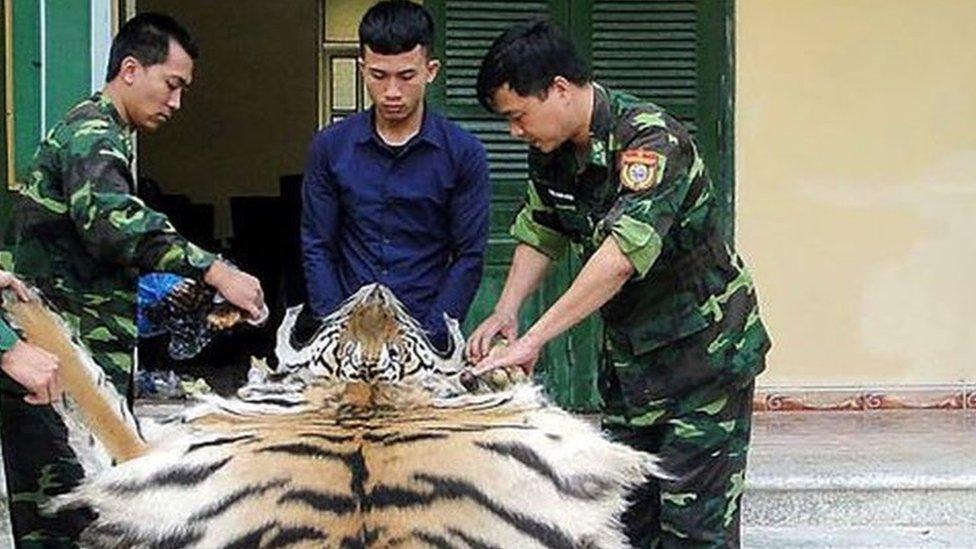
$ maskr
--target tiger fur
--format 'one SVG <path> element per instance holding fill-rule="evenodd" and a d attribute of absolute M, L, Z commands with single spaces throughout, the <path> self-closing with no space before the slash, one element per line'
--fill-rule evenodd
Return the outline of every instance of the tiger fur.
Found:
<path fill-rule="evenodd" d="M 83 534 L 82 543 L 92 547 L 325 547 L 618 548 L 627 546 L 618 520 L 628 491 L 651 474 L 661 474 L 650 456 L 604 439 L 598 429 L 550 404 L 538 388 L 525 383 L 501 392 L 468 394 L 456 379 L 463 369 L 463 342 L 456 322 L 449 324 L 455 344 L 448 354 L 437 353 L 389 290 L 375 285 L 361 290 L 328 319 L 304 349 L 288 346 L 288 318 L 279 334 L 279 370 L 242 388 L 232 400 L 211 396 L 152 431 L 144 454 L 99 472 L 55 503 L 58 508 L 87 507 L 99 516 Z"/>

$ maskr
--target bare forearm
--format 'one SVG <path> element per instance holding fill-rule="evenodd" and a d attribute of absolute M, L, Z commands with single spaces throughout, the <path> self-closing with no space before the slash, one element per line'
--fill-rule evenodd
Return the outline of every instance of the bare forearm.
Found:
<path fill-rule="evenodd" d="M 544 254 L 525 244 L 519 244 L 516 248 L 503 291 L 495 307 L 496 312 L 516 316 L 523 301 L 537 289 L 547 273 L 552 260 Z"/>
<path fill-rule="evenodd" d="M 215 260 L 204 274 L 204 282 L 214 287 L 227 301 L 249 313 L 253 319 L 260 318 L 265 307 L 263 291 L 259 280 L 252 276 L 239 270 L 220 260 Z"/>
<path fill-rule="evenodd" d="M 584 266 L 570 287 L 526 333 L 526 337 L 534 338 L 542 345 L 551 340 L 578 323 L 597 310 L 619 292 L 622 287 L 634 272 L 633 266 L 620 250 L 614 238 L 608 238 Z"/>

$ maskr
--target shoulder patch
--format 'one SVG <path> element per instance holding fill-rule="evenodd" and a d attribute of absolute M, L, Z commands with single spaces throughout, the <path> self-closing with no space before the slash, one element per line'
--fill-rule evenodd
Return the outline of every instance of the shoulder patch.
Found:
<path fill-rule="evenodd" d="M 659 183 L 663 176 L 665 167 L 666 157 L 654 151 L 643 149 L 631 149 L 620 152 L 620 179 L 623 186 L 632 191 L 641 191 L 649 189 Z"/>

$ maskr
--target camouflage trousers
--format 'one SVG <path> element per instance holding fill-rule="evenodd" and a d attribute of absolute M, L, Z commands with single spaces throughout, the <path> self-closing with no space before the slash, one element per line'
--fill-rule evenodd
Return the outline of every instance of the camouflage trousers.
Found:
<path fill-rule="evenodd" d="M 23 401 L 22 396 L 5 391 L 0 396 L 0 423 L 9 505 L 14 537 L 18 548 L 65 548 L 76 547 L 74 540 L 91 519 L 85 511 L 75 511 L 52 514 L 44 509 L 53 496 L 67 492 L 78 484 L 83 477 L 83 471 L 67 441 L 67 429 L 51 406 L 34 406 Z"/>
<path fill-rule="evenodd" d="M 85 511 L 64 512 L 53 515 L 45 511 L 45 504 L 54 496 L 68 492 L 83 479 L 83 471 L 68 443 L 67 429 L 52 406 L 34 406 L 23 401 L 24 389 L 3 375 L 0 393 L 0 430 L 13 534 L 18 548 L 51 548 L 76 547 L 74 540 L 91 519 Z M 132 369 L 132 340 L 125 337 L 129 332 L 118 330 L 118 336 L 89 338 L 83 336 L 82 341 L 92 350 L 92 357 L 107 373 L 121 395 L 126 395 L 131 385 L 129 377 Z M 110 329 L 117 328 L 112 322 L 97 324 L 97 318 L 86 315 L 79 319 L 66 315 L 73 328 L 84 334 L 108 334 Z"/>
<path fill-rule="evenodd" d="M 662 466 L 674 480 L 652 480 L 639 487 L 633 495 L 631 505 L 622 518 L 633 547 L 644 548 L 739 547 L 741 503 L 750 433 L 754 384 L 723 393 L 707 390 L 685 396 L 679 401 L 663 407 L 660 417 L 651 424 L 641 425 L 607 422 L 605 428 L 613 438 L 634 448 L 652 453 L 660 458 Z"/>

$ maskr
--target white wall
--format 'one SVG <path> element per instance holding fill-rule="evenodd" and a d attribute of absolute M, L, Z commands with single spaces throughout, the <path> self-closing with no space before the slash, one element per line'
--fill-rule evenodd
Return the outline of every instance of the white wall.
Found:
<path fill-rule="evenodd" d="M 957 0 L 738 0 L 736 17 L 737 79 L 736 148 L 739 245 L 754 269 L 764 312 L 775 342 L 764 384 L 913 383 L 976 380 L 976 110 L 976 2 Z"/>

